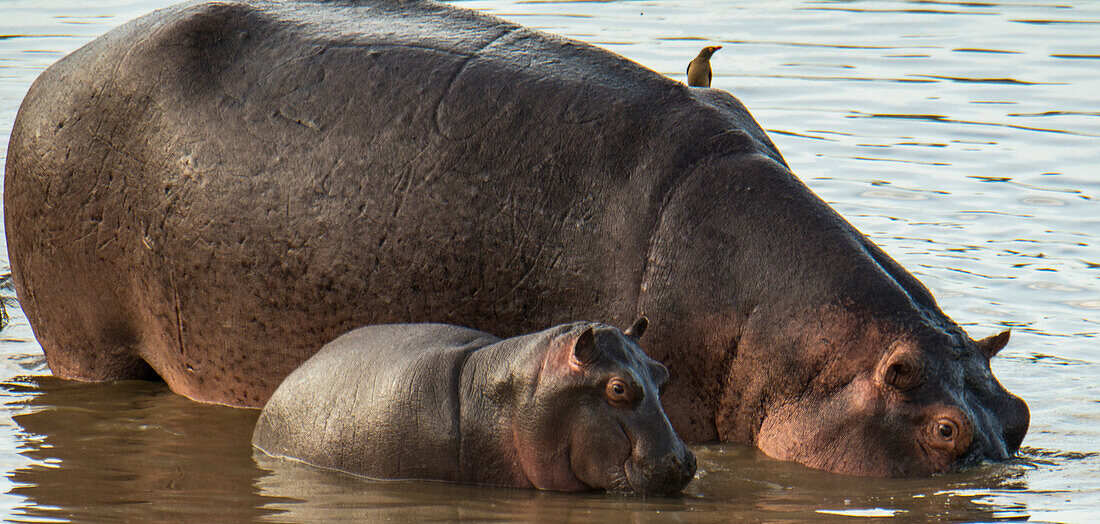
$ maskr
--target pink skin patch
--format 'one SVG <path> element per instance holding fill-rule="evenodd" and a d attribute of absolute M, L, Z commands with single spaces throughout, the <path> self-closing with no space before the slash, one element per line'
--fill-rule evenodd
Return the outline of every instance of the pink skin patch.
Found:
<path fill-rule="evenodd" d="M 579 373 L 583 371 L 584 364 L 579 361 L 572 353 L 571 350 L 568 359 L 568 365 L 571 371 L 577 372 Z"/>
<path fill-rule="evenodd" d="M 544 444 L 533 442 L 523 442 L 519 437 L 518 433 L 514 433 L 516 437 L 516 447 L 519 464 L 528 483 L 537 489 L 574 492 L 591 491 L 595 489 L 579 480 L 573 472 L 569 460 L 569 450 L 568 446 L 548 450 L 543 448 Z"/>
<path fill-rule="evenodd" d="M 558 378 L 568 373 L 584 373 L 584 364 L 577 359 L 574 354 L 574 346 L 576 342 L 576 337 L 560 337 L 551 348 L 547 350 L 540 367 L 536 384 L 536 391 L 543 378 Z"/>
<path fill-rule="evenodd" d="M 571 465 L 569 437 L 568 433 L 545 437 L 548 441 L 540 441 L 540 435 L 535 435 L 524 432 L 517 420 L 512 420 L 512 443 L 518 468 L 527 483 L 538 489 L 565 491 L 591 491 L 595 488 L 584 483 L 576 477 Z M 539 369 L 536 384 L 536 392 L 544 379 L 555 380 L 572 373 L 584 373 L 584 364 L 575 358 L 573 349 L 576 337 L 561 337 L 546 353 Z"/>

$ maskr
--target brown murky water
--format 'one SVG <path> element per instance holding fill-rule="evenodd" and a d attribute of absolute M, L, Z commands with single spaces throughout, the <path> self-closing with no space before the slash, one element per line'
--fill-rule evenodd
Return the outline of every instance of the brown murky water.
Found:
<path fill-rule="evenodd" d="M 914 1 L 844 2 L 598 1 L 576 2 L 487 0 L 461 3 L 525 24 L 601 45 L 676 78 L 702 45 L 718 44 L 714 85 L 740 96 L 777 143 L 798 175 L 931 288 L 943 308 L 977 337 L 1011 326 L 1014 340 L 993 365 L 1001 381 L 1031 405 L 1033 425 L 1018 460 L 920 480 L 872 480 L 831 475 L 770 459 L 749 448 L 727 444 L 696 447 L 701 472 L 683 497 L 646 499 L 482 488 L 427 482 L 372 482 L 254 455 L 248 443 L 256 412 L 194 403 L 154 383 L 81 384 L 53 379 L 21 311 L 10 307 L 14 323 L 0 334 L 0 493 L 0 514 L 17 521 L 66 520 L 313 521 L 337 519 L 658 521 L 803 520 L 1097 521 L 1100 515 L 1100 370 L 1096 350 L 1100 330 L 1100 122 L 1100 2 L 1019 3 Z M 37 74 L 60 57 L 124 21 L 167 4 L 156 0 L 127 0 L 108 6 L 82 1 L 5 1 L 0 7 L 0 157 L 20 100 Z"/>

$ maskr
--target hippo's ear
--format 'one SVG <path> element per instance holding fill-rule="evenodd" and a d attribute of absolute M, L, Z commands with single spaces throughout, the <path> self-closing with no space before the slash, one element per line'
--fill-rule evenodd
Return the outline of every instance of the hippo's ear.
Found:
<path fill-rule="evenodd" d="M 994 335 L 982 339 L 975 342 L 978 347 L 987 358 L 992 358 L 1002 349 L 1006 346 L 1010 338 L 1010 329 Z"/>
<path fill-rule="evenodd" d="M 595 342 L 594 331 L 590 325 L 578 336 L 574 343 L 573 352 L 573 358 L 582 365 L 589 365 L 596 361 L 598 354 Z"/>
<path fill-rule="evenodd" d="M 637 340 L 643 335 L 648 325 L 648 318 L 642 314 L 634 323 L 630 328 L 626 329 L 623 333 L 627 336 Z"/>

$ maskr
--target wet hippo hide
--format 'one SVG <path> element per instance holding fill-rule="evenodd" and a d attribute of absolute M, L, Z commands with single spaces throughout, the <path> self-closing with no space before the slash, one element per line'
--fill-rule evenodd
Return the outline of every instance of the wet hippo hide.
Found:
<path fill-rule="evenodd" d="M 990 372 L 989 358 L 1008 341 L 1006 335 L 975 342 L 944 314 L 923 286 L 803 185 L 739 100 L 720 90 L 689 88 L 609 52 L 470 11 L 430 2 L 284 3 L 260 2 L 184 3 L 130 22 L 76 51 L 44 72 L 26 96 L 12 132 L 5 182 L 5 217 L 16 290 L 55 375 L 84 381 L 160 375 L 175 391 L 201 401 L 260 407 L 286 375 L 330 340 L 356 326 L 397 322 L 436 322 L 462 325 L 508 337 L 582 317 L 625 325 L 641 313 L 654 321 L 642 347 L 673 373 L 663 398 L 672 424 L 687 441 L 723 440 L 754 444 L 773 456 L 839 472 L 872 475 L 921 475 L 1015 452 L 1028 426 L 1027 406 L 1003 389 Z"/>
<path fill-rule="evenodd" d="M 385 479 L 427 479 L 562 491 L 604 490 L 638 494 L 665 495 L 679 493 L 696 474 L 696 459 L 676 435 L 662 408 L 657 391 L 669 374 L 664 366 L 648 358 L 636 344 L 647 323 L 643 319 L 625 332 L 598 323 L 578 322 L 503 341 L 481 331 L 439 324 L 400 324 L 365 326 L 338 337 L 291 373 L 264 406 L 253 436 L 253 446 L 267 454 L 369 477 Z"/>

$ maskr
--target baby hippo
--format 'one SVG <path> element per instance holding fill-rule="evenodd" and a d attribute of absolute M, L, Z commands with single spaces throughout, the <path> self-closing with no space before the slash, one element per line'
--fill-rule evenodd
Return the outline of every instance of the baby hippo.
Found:
<path fill-rule="evenodd" d="M 695 458 L 669 425 L 657 392 L 669 374 L 664 366 L 645 355 L 636 342 L 648 323 L 644 317 L 624 332 L 601 323 L 577 322 L 506 340 L 473 329 L 441 324 L 378 325 L 356 329 L 332 341 L 285 379 L 261 412 L 252 444 L 267 454 L 378 479 L 432 479 L 488 485 L 567 491 L 603 490 L 643 494 L 676 494 L 695 476 Z"/>

